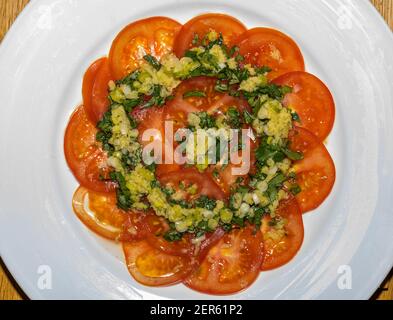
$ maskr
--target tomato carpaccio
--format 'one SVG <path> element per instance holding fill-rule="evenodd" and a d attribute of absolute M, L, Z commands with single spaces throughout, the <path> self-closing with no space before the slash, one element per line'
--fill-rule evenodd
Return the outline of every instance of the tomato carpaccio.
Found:
<path fill-rule="evenodd" d="M 335 105 L 332 95 L 326 85 L 315 76 L 306 72 L 302 52 L 294 40 L 282 32 L 269 28 L 248 29 L 236 18 L 224 14 L 210 13 L 197 16 L 183 25 L 168 17 L 153 17 L 129 23 L 114 39 L 108 57 L 101 58 L 92 63 L 85 73 L 82 87 L 83 105 L 78 107 L 71 116 L 64 136 L 64 150 L 67 164 L 80 185 L 73 196 L 72 204 L 75 214 L 90 230 L 105 238 L 122 243 L 127 268 L 134 279 L 143 285 L 156 287 L 184 283 L 187 287 L 205 294 L 226 295 L 242 291 L 254 283 L 260 272 L 277 268 L 292 260 L 301 247 L 304 235 L 302 214 L 317 208 L 327 198 L 333 187 L 336 175 L 334 163 L 324 143 L 333 128 L 335 117 Z M 203 114 L 205 130 L 213 127 L 211 117 L 218 129 L 231 128 L 230 123 L 236 123 L 236 130 L 247 129 L 251 141 L 250 145 L 239 144 L 237 151 L 239 155 L 250 152 L 250 171 L 237 176 L 232 173 L 245 163 L 234 164 L 218 162 L 203 169 L 187 164 L 165 163 L 166 155 L 176 151 L 180 141 L 170 144 L 179 128 L 196 132 L 201 127 L 191 125 L 190 117 L 195 114 Z M 155 178 L 147 184 L 138 177 L 133 180 L 118 177 L 118 170 L 113 162 L 114 144 L 128 145 L 129 141 L 107 137 L 106 126 L 123 135 L 127 128 L 121 121 L 122 115 L 112 118 L 113 111 L 122 101 L 122 93 L 127 99 L 126 115 L 138 133 L 135 142 L 143 148 L 154 142 L 162 147 L 161 162 L 151 169 Z M 285 150 L 260 150 L 263 133 L 273 128 L 263 127 L 257 136 L 252 129 L 257 121 L 262 127 L 273 117 L 272 110 L 260 113 L 260 108 L 268 96 L 280 101 L 280 107 L 289 108 L 293 118 L 292 132 L 285 139 Z M 296 175 L 284 181 L 277 173 L 278 167 L 259 166 L 262 158 L 269 156 L 275 159 L 292 152 L 303 156 L 292 161 L 291 168 Z M 177 239 L 178 233 L 172 234 L 191 203 L 206 219 L 192 226 Z M 172 215 L 166 216 L 155 207 L 165 206 L 160 198 L 155 200 L 156 206 L 149 205 L 149 189 L 153 191 L 153 185 L 158 187 L 177 208 Z M 180 76 L 164 102 L 160 102 L 166 85 L 173 85 L 173 81 L 160 71 L 170 68 L 175 74 L 184 64 L 193 70 L 186 76 Z M 243 219 L 240 214 L 251 206 L 279 196 L 280 192 L 291 194 L 276 201 L 274 214 L 269 215 L 270 204 Z M 260 81 L 268 86 L 259 102 L 250 93 Z M 198 45 L 207 50 L 196 68 L 191 57 L 199 52 Z M 132 164 L 132 152 L 120 148 L 122 157 Z M 145 77 L 149 78 L 151 89 L 147 94 L 142 90 Z M 254 181 L 262 172 L 264 177 L 270 176 L 265 185 Z M 157 74 L 146 74 L 143 63 L 149 63 Z M 171 137 L 165 129 L 169 120 L 175 126 Z M 120 95 L 108 95 L 113 87 L 121 87 Z M 215 74 L 215 68 L 222 66 L 224 60 L 228 68 Z M 144 190 L 139 198 L 132 194 L 131 189 Z M 235 212 L 239 214 L 235 223 L 222 222 L 235 217 Z M 241 82 L 251 77 L 251 81 L 242 87 Z M 220 223 L 211 218 L 215 215 L 220 216 Z M 167 194 L 176 195 L 182 201 L 171 198 Z M 291 89 L 280 92 L 285 85 Z M 231 207 L 231 213 L 221 209 Z M 297 192 L 289 193 L 290 188 L 295 188 Z M 224 49 L 217 54 L 217 46 Z M 171 64 L 165 66 L 166 57 Z"/>

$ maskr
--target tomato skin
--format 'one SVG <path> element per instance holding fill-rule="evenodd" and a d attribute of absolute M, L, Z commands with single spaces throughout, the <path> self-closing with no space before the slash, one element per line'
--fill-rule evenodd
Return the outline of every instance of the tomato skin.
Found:
<path fill-rule="evenodd" d="M 92 100 L 92 96 L 94 84 L 98 73 L 100 69 L 107 59 L 108 58 L 100 58 L 91 64 L 87 70 L 84 75 L 82 88 L 83 104 L 90 120 L 94 123 L 96 122 L 95 116 L 93 112 Z"/>
<path fill-rule="evenodd" d="M 118 236 L 117 240 L 121 242 L 132 242 L 146 239 L 149 233 L 149 230 L 147 230 L 145 221 L 147 214 L 143 212 L 133 211 L 127 211 L 127 217 L 123 224 L 123 232 Z"/>
<path fill-rule="evenodd" d="M 79 187 L 74 194 L 72 204 L 75 213 L 82 222 L 91 230 L 101 236 L 111 240 L 118 240 L 123 230 L 123 225 L 129 214 L 126 212 L 120 209 L 116 206 L 117 201 L 115 193 L 99 193 L 87 190 L 87 188 Z M 88 206 L 94 217 L 92 217 L 85 209 L 85 202 L 87 196 L 90 204 Z"/>
<path fill-rule="evenodd" d="M 162 156 L 162 163 L 157 163 L 156 170 L 156 175 L 160 176 L 167 173 L 179 170 L 181 166 L 176 163 L 168 164 L 165 163 L 165 157 L 166 153 L 174 153 L 174 149 L 168 141 L 168 137 L 165 136 L 165 120 L 172 120 L 170 119 L 165 119 L 166 106 L 161 108 L 155 107 L 149 108 L 147 109 L 138 107 L 132 111 L 132 115 L 139 123 L 138 127 L 139 133 L 139 141 L 142 146 L 146 146 L 152 142 L 161 143 Z M 153 129 L 157 130 L 153 137 L 150 137 L 150 141 L 143 141 L 142 137 L 145 130 Z"/>
<path fill-rule="evenodd" d="M 174 46 L 174 52 L 179 57 L 183 57 L 185 52 L 193 46 L 192 42 L 195 34 L 198 34 L 199 39 L 202 39 L 209 31 L 213 30 L 223 35 L 224 43 L 229 46 L 237 37 L 247 30 L 245 26 L 238 20 L 228 15 L 222 14 L 211 13 L 197 16 L 187 22 L 180 31 L 176 39 Z"/>
<path fill-rule="evenodd" d="M 236 293 L 242 291 L 252 284 L 258 277 L 264 254 L 262 234 L 259 230 L 255 233 L 255 229 L 252 225 L 242 229 L 235 229 L 228 233 L 214 246 L 209 251 L 202 263 L 190 277 L 185 280 L 184 284 L 194 290 L 204 293 L 216 295 L 224 295 Z"/>
<path fill-rule="evenodd" d="M 135 280 L 144 285 L 155 287 L 172 285 L 183 281 L 195 268 L 195 260 L 189 257 L 169 255 L 149 245 L 149 244 L 146 240 L 124 243 L 122 244 L 128 270 Z"/>
<path fill-rule="evenodd" d="M 144 55 L 150 54 L 159 59 L 164 55 L 172 51 L 174 40 L 181 27 L 179 23 L 169 18 L 163 17 L 153 17 L 145 19 L 139 20 L 128 25 L 118 34 L 114 41 L 110 50 L 109 59 L 110 67 L 113 75 L 116 80 L 123 78 L 139 67 Z"/>
<path fill-rule="evenodd" d="M 163 218 L 162 218 L 155 215 L 150 217 L 148 221 L 146 221 L 146 229 L 148 230 L 148 234 L 146 238 L 147 242 L 153 247 L 165 253 L 170 255 L 181 256 L 193 256 L 195 248 L 192 242 L 191 235 L 184 235 L 182 239 L 178 241 L 170 242 L 164 239 L 164 235 L 170 229 L 167 221 Z"/>
<path fill-rule="evenodd" d="M 288 36 L 275 29 L 265 28 L 254 28 L 247 31 L 236 40 L 236 44 L 240 47 L 239 53 L 245 57 L 245 62 L 253 65 L 270 67 L 272 70 L 268 75 L 268 79 L 271 80 L 283 74 L 293 71 L 304 71 L 305 69 L 304 59 L 300 50 L 296 43 Z"/>
<path fill-rule="evenodd" d="M 201 262 L 208 252 L 210 248 L 220 240 L 224 236 L 224 231 L 220 228 L 219 228 L 213 232 L 205 234 L 205 239 L 201 241 L 200 245 L 196 246 L 193 241 L 195 238 L 194 234 L 186 233 L 180 241 L 170 242 L 164 239 L 163 235 L 169 230 L 169 226 L 166 220 L 155 215 L 152 215 L 147 223 L 146 230 L 148 230 L 146 238 L 147 242 L 153 247 L 160 250 L 165 253 L 177 256 L 186 256 L 195 258 Z"/>
<path fill-rule="evenodd" d="M 329 153 L 324 144 L 319 141 L 317 137 L 307 130 L 303 128 L 295 128 L 291 134 L 289 139 L 291 143 L 290 148 L 294 151 L 302 152 L 304 156 L 303 160 L 295 162 L 294 169 L 297 175 L 297 182 L 302 190 L 296 197 L 300 205 L 302 212 L 305 213 L 315 209 L 320 206 L 329 195 L 334 185 L 336 176 L 336 172 L 334 163 Z"/>
<path fill-rule="evenodd" d="M 256 159 L 255 152 L 257 145 L 254 141 L 250 140 L 250 145 L 237 153 L 241 160 L 241 164 L 234 164 L 230 162 L 224 167 L 218 164 L 214 166 L 211 166 L 208 170 L 212 175 L 212 177 L 226 195 L 229 196 L 231 192 L 231 190 L 235 189 L 240 185 L 246 185 L 249 181 L 249 174 L 255 174 L 255 169 Z M 249 170 L 241 175 L 234 175 L 232 170 L 235 169 L 239 170 L 242 166 L 246 167 L 246 163 L 243 157 L 244 153 L 250 155 L 249 164 Z M 239 178 L 242 180 L 239 184 L 237 181 Z"/>
<path fill-rule="evenodd" d="M 245 111 L 252 112 L 252 110 L 250 106 L 247 101 L 243 98 L 237 97 L 233 97 L 227 94 L 226 94 L 221 97 L 221 99 L 217 99 L 213 104 L 212 103 L 207 111 L 207 112 L 211 114 L 218 113 L 226 113 L 230 107 L 235 107 L 241 114 Z"/>
<path fill-rule="evenodd" d="M 85 105 L 85 108 L 90 120 L 94 123 L 96 123 L 101 120 L 105 112 L 107 112 L 110 105 L 110 102 L 108 98 L 109 93 L 108 84 L 110 80 L 113 80 L 113 77 L 109 68 L 108 58 L 104 58 L 104 60 L 97 73 L 94 82 L 91 95 L 91 103 L 90 107 Z"/>
<path fill-rule="evenodd" d="M 88 119 L 84 107 L 80 106 L 75 110 L 70 119 L 65 133 L 64 144 L 64 151 L 66 160 L 69 167 L 80 184 L 90 190 L 98 192 L 111 192 L 115 190 L 115 184 L 110 181 L 102 181 L 101 176 L 107 178 L 110 170 L 106 163 L 106 154 L 96 141 L 96 136 L 97 130 L 93 124 Z"/>
<path fill-rule="evenodd" d="M 292 72 L 283 75 L 273 80 L 273 82 L 279 85 L 284 85 L 292 87 L 293 89 L 292 93 L 288 93 L 285 97 L 283 102 L 286 107 L 288 107 L 297 112 L 301 120 L 297 125 L 310 131 L 317 136 L 320 141 L 324 141 L 332 130 L 335 118 L 335 104 L 331 93 L 324 83 L 314 75 L 304 72 Z"/>
<path fill-rule="evenodd" d="M 197 169 L 193 168 L 181 168 L 180 170 L 168 173 L 164 175 L 158 177 L 158 179 L 162 185 L 169 185 L 176 190 L 178 187 L 180 182 L 183 182 L 187 185 L 197 185 L 197 197 L 204 195 L 217 200 L 225 200 L 226 198 L 225 194 L 220 188 L 213 180 L 209 173 L 200 173 Z"/>
<path fill-rule="evenodd" d="M 207 111 L 217 102 L 221 100 L 224 96 L 224 94 L 216 91 L 215 87 L 217 79 L 209 77 L 201 76 L 183 81 L 175 90 L 175 102 L 177 102 L 176 99 L 183 101 L 184 105 L 182 109 L 181 106 L 177 106 L 176 110 L 182 111 L 186 113 L 194 112 Z M 183 95 L 190 91 L 201 91 L 205 93 L 206 97 L 192 97 L 184 98 Z M 169 106 L 174 103 L 169 102 Z"/>
<path fill-rule="evenodd" d="M 272 270 L 288 263 L 298 252 L 303 242 L 304 235 L 304 231 L 302 215 L 299 205 L 295 199 L 293 198 L 282 201 L 279 206 L 276 213 L 288 221 L 285 226 L 286 234 L 280 240 L 276 240 L 268 236 L 271 229 L 268 222 L 271 220 L 270 216 L 264 217 L 261 228 L 261 231 L 264 236 L 264 240 L 265 252 L 264 261 L 261 268 L 262 271 Z"/>

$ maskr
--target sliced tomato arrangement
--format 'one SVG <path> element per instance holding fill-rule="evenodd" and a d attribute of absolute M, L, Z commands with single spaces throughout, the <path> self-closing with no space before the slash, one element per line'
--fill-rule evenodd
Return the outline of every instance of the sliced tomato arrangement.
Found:
<path fill-rule="evenodd" d="M 101 236 L 117 242 L 121 242 L 128 270 L 134 279 L 143 285 L 156 287 L 183 283 L 189 288 L 205 294 L 226 295 L 240 292 L 254 283 L 260 272 L 275 269 L 291 261 L 300 249 L 304 238 L 303 214 L 319 207 L 329 195 L 334 185 L 336 176 L 335 165 L 324 143 L 333 128 L 335 117 L 335 103 L 327 86 L 315 76 L 305 72 L 304 58 L 297 44 L 288 36 L 277 30 L 266 28 L 247 29 L 240 21 L 228 15 L 208 13 L 195 17 L 183 25 L 172 19 L 164 17 L 152 17 L 131 23 L 122 30 L 113 41 L 108 57 L 101 58 L 92 63 L 84 74 L 82 90 L 83 102 L 70 117 L 64 139 L 64 151 L 67 164 L 80 185 L 73 196 L 72 204 L 75 214 L 89 229 Z M 220 127 L 231 127 L 229 118 L 237 129 L 248 129 L 269 122 L 257 113 L 266 100 L 259 102 L 259 85 L 260 77 L 250 78 L 261 73 L 257 68 L 265 66 L 271 69 L 267 74 L 269 97 L 281 96 L 277 100 L 292 111 L 295 124 L 287 141 L 276 150 L 265 149 L 259 156 L 256 151 L 265 140 L 252 137 L 250 146 L 237 152 L 240 160 L 245 152 L 250 154 L 250 170 L 239 175 L 233 172 L 245 163 L 212 164 L 203 172 L 187 165 L 165 163 L 167 155 L 174 153 L 181 142 L 174 139 L 177 129 L 187 128 L 194 130 L 206 115 L 220 118 Z M 145 191 L 138 193 L 141 202 L 133 202 L 134 192 L 128 185 L 134 178 L 125 164 L 120 171 L 109 166 L 107 153 L 97 138 L 97 126 L 110 106 L 109 85 L 112 80 L 120 90 L 131 90 L 135 96 L 124 93 L 128 108 L 124 107 L 137 124 L 139 142 L 144 151 L 155 143 L 162 151 L 154 172 L 151 188 L 171 189 L 185 202 L 194 205 L 184 216 L 203 215 L 206 226 L 201 227 L 194 225 L 185 232 L 180 232 L 177 218 L 160 216 L 150 207 L 143 212 L 132 208 L 142 208 L 150 201 Z M 178 60 L 189 50 L 200 45 L 206 46 L 192 63 L 200 63 L 196 70 L 191 68 L 186 76 L 166 78 L 159 71 L 167 71 L 167 65 L 159 59 L 171 52 L 169 69 L 181 68 L 187 59 Z M 288 188 L 296 188 L 299 192 L 280 201 L 274 215 L 256 211 L 269 208 L 262 203 L 264 197 L 273 203 L 272 197 L 280 195 L 283 189 L 289 195 Z M 146 91 L 141 90 L 144 75 L 137 79 L 128 76 L 147 61 L 157 71 L 148 79 Z M 262 161 L 265 152 L 269 160 L 286 156 L 297 178 Z M 105 149 L 113 148 L 114 160 L 130 156 L 129 149 L 107 142 L 107 130 L 99 129 Z M 190 113 L 200 113 L 200 122 L 190 127 L 188 118 Z M 219 53 L 210 49 L 222 38 L 224 45 Z M 253 215 L 242 218 L 239 213 L 246 206 Z M 273 177 L 270 181 L 256 176 L 266 173 L 266 168 Z M 167 121 L 174 122 L 174 131 L 167 132 Z M 302 153 L 301 160 L 291 162 L 288 158 L 301 159 L 290 151 Z M 290 87 L 282 100 L 281 85 Z M 126 129 L 114 117 L 112 125 L 119 125 L 121 131 Z M 287 180 L 279 184 L 281 171 Z M 178 202 L 176 215 L 181 204 L 186 209 L 187 204 Z M 262 216 L 261 224 L 251 221 Z M 265 189 L 257 183 L 268 181 Z M 206 123 L 200 127 L 211 127 L 210 119 Z M 252 80 L 245 84 L 244 88 L 240 85 L 243 80 Z M 234 116 L 231 108 L 236 108 L 239 113 Z M 124 175 L 123 181 L 115 175 L 119 173 Z M 194 51 L 185 55 L 190 59 Z M 161 84 L 167 81 L 175 86 Z M 135 99 L 140 105 L 133 107 Z M 232 119 L 241 118 L 239 122 Z"/>
<path fill-rule="evenodd" d="M 298 203 L 294 198 L 281 202 L 281 203 L 276 212 L 281 218 L 284 223 L 282 229 L 276 229 L 270 224 L 274 222 L 270 216 L 267 216 L 263 219 L 261 229 L 264 239 L 265 252 L 264 259 L 261 270 L 265 271 L 277 268 L 289 262 L 296 254 L 302 245 L 304 233 L 302 214 Z"/>
<path fill-rule="evenodd" d="M 233 43 L 235 39 L 247 30 L 245 26 L 238 20 L 230 16 L 222 14 L 205 14 L 196 17 L 187 22 L 182 28 L 175 41 L 174 48 L 175 54 L 179 57 L 183 57 L 186 51 L 194 46 L 193 40 L 196 39 L 201 41 L 207 33 L 214 30 L 216 32 L 222 34 L 225 44 L 229 46 Z"/>
<path fill-rule="evenodd" d="M 84 106 L 79 106 L 71 117 L 65 133 L 64 146 L 64 150 L 67 163 L 76 178 L 81 185 L 91 190 L 99 192 L 110 192 L 115 190 L 114 184 L 108 180 L 108 174 L 110 170 L 107 164 L 107 158 L 105 153 L 101 148 L 96 141 L 96 136 L 97 130 L 93 124 L 88 120 Z"/>
<path fill-rule="evenodd" d="M 218 244 L 212 247 L 203 261 L 197 269 L 185 282 L 187 286 L 199 292 L 222 295 L 226 295 L 244 290 L 254 282 L 258 276 L 262 263 L 264 255 L 262 235 L 260 231 L 255 232 L 255 227 L 246 227 L 246 228 L 234 230 L 223 237 Z"/>
<path fill-rule="evenodd" d="M 296 43 L 291 38 L 277 30 L 266 28 L 255 28 L 247 31 L 240 36 L 235 42 L 240 48 L 239 53 L 244 56 L 246 62 L 254 65 L 271 67 L 272 71 L 267 75 L 270 80 L 289 72 L 294 71 L 305 71 L 304 59 L 300 50 Z"/>
<path fill-rule="evenodd" d="M 163 17 L 152 17 L 135 22 L 130 24 L 122 30 L 113 42 L 109 55 L 109 64 L 114 77 L 117 80 L 124 77 L 139 67 L 140 63 L 145 55 L 149 54 L 158 59 L 167 53 L 172 52 L 174 41 L 181 27 L 179 23 L 169 18 Z"/>
<path fill-rule="evenodd" d="M 318 139 L 314 134 L 303 128 L 295 128 L 290 137 L 291 149 L 294 151 L 302 152 L 305 159 L 295 162 L 294 169 L 297 175 L 297 181 L 302 190 L 296 197 L 300 205 L 302 212 L 307 212 L 315 209 L 320 206 L 330 193 L 334 184 L 336 176 L 336 172 L 334 163 L 329 153 L 324 145 Z"/>
<path fill-rule="evenodd" d="M 290 72 L 272 81 L 279 85 L 285 85 L 292 88 L 292 92 L 287 94 L 284 99 L 283 103 L 298 114 L 300 118 L 298 122 L 298 126 L 307 129 L 316 135 L 320 141 L 324 141 L 332 130 L 335 118 L 335 106 L 333 98 L 329 90 L 323 82 L 313 75 L 305 72 Z"/>

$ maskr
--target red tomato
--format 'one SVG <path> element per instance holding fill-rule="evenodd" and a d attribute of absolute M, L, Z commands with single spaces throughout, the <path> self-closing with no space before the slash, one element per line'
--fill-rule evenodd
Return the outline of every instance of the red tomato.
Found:
<path fill-rule="evenodd" d="M 284 105 L 297 112 L 300 118 L 298 125 L 310 131 L 317 136 L 320 141 L 324 141 L 332 130 L 335 118 L 335 104 L 332 96 L 329 90 L 323 82 L 316 77 L 306 72 L 290 72 L 272 81 L 277 84 L 289 86 L 293 88 L 293 92 L 286 95 L 284 99 Z"/>
<path fill-rule="evenodd" d="M 95 81 L 98 73 L 100 69 L 107 59 L 108 58 L 101 58 L 96 61 L 92 64 L 90 66 L 86 72 L 83 79 L 82 93 L 84 106 L 89 118 L 93 123 L 97 123 L 97 119 L 95 119 L 95 114 L 93 113 L 92 98 L 92 94 Z"/>
<path fill-rule="evenodd" d="M 165 234 L 170 228 L 168 223 L 166 219 L 153 214 L 146 216 L 145 221 L 145 227 L 147 231 L 147 235 L 146 239 L 149 244 L 153 247 L 162 251 L 169 255 L 182 256 L 195 256 L 195 247 L 192 242 L 192 238 L 191 234 L 185 234 L 181 240 L 177 241 L 170 242 L 164 239 Z"/>
<path fill-rule="evenodd" d="M 224 43 L 229 46 L 233 43 L 233 40 L 246 31 L 246 27 L 238 20 L 230 16 L 222 14 L 205 14 L 196 17 L 187 22 L 182 28 L 175 41 L 174 48 L 175 54 L 179 57 L 183 57 L 185 52 L 189 49 L 196 46 L 192 43 L 196 33 L 201 41 L 210 31 L 215 31 L 223 35 Z"/>
<path fill-rule="evenodd" d="M 183 81 L 177 88 L 175 92 L 175 99 L 168 103 L 168 113 L 171 114 L 178 112 L 182 112 L 186 115 L 191 112 L 207 111 L 219 101 L 224 97 L 224 94 L 216 91 L 215 89 L 216 81 L 218 81 L 214 78 L 206 77 L 197 77 L 187 80 Z M 204 93 L 206 97 L 191 97 L 183 98 L 184 94 L 191 91 L 200 91 Z"/>
<path fill-rule="evenodd" d="M 263 259 L 264 252 L 262 235 L 260 231 L 255 233 L 254 227 L 250 226 L 245 228 L 233 230 L 222 238 L 216 245 L 211 248 L 206 257 L 198 268 L 189 278 L 184 281 L 185 285 L 197 291 L 210 294 L 223 295 L 236 293 L 245 289 L 253 283 L 258 276 Z"/>
<path fill-rule="evenodd" d="M 280 267 L 290 261 L 296 254 L 302 245 L 304 234 L 302 215 L 299 205 L 296 200 L 294 198 L 281 202 L 276 212 L 285 222 L 284 229 L 278 232 L 268 224 L 272 220 L 269 215 L 263 219 L 261 229 L 264 239 L 264 244 L 265 252 L 264 261 L 262 265 L 262 271 L 269 270 Z"/>
<path fill-rule="evenodd" d="M 301 151 L 304 155 L 304 159 L 294 163 L 294 169 L 297 175 L 297 181 L 302 190 L 296 197 L 303 213 L 310 211 L 318 207 L 329 195 L 334 185 L 336 174 L 334 163 L 329 153 L 323 143 L 320 142 L 317 137 L 307 130 L 302 128 L 295 128 L 290 137 L 291 149 L 295 151 Z"/>
<path fill-rule="evenodd" d="M 154 141 L 160 143 L 161 143 L 162 155 L 162 164 L 157 164 L 156 173 L 158 175 L 160 175 L 179 170 L 181 166 L 175 163 L 169 164 L 165 164 L 165 154 L 174 152 L 173 146 L 168 142 L 168 137 L 165 136 L 165 107 L 157 108 L 159 107 L 153 107 L 148 109 L 138 108 L 134 110 L 132 114 L 135 119 L 139 122 L 138 128 L 139 132 L 139 142 L 144 146 L 145 146 Z M 157 130 L 155 135 L 151 137 L 149 141 L 142 141 L 142 137 L 144 132 L 149 129 L 153 129 Z"/>
<path fill-rule="evenodd" d="M 178 283 L 184 280 L 195 268 L 195 262 L 193 258 L 184 256 L 176 256 L 167 254 L 160 250 L 153 247 L 146 241 L 142 240 L 143 241 L 123 243 L 123 248 L 128 270 L 135 280 L 144 285 L 151 286 L 165 286 Z"/>
<path fill-rule="evenodd" d="M 114 41 L 110 50 L 109 59 L 111 69 L 116 80 L 123 78 L 139 67 L 144 56 L 149 54 L 159 59 L 166 54 L 172 52 L 173 44 L 175 38 L 181 27 L 179 23 L 169 18 L 163 17 L 152 17 L 131 23 L 120 32 Z"/>
<path fill-rule="evenodd" d="M 276 30 L 268 28 L 253 28 L 241 35 L 236 41 L 236 43 L 240 48 L 239 53 L 245 57 L 245 61 L 253 65 L 270 67 L 273 70 L 267 75 L 270 80 L 275 78 L 283 74 L 293 71 L 304 71 L 305 69 L 304 60 L 301 51 L 295 42 L 288 36 Z"/>
<path fill-rule="evenodd" d="M 217 200 L 225 200 L 225 195 L 219 187 L 213 180 L 208 173 L 200 173 L 197 169 L 193 168 L 181 168 L 183 169 L 173 172 L 171 172 L 162 176 L 158 177 L 162 185 L 171 187 L 177 191 L 181 182 L 186 186 L 197 185 L 197 195 L 194 197 L 198 197 L 204 195 Z"/>
<path fill-rule="evenodd" d="M 146 227 L 146 223 L 145 220 L 148 215 L 151 215 L 151 213 L 147 214 L 143 212 L 138 212 L 128 211 L 127 217 L 123 225 L 123 231 L 118 238 L 118 241 L 125 242 L 132 242 L 136 240 L 144 240 L 148 236 L 149 232 Z"/>
<path fill-rule="evenodd" d="M 245 111 L 252 112 L 251 108 L 246 100 L 242 98 L 233 97 L 227 94 L 223 96 L 222 95 L 221 99 L 216 99 L 216 102 L 211 105 L 207 111 L 209 113 L 215 113 L 219 112 L 223 113 L 227 112 L 230 107 L 234 107 L 238 109 L 241 114 Z"/>
<path fill-rule="evenodd" d="M 79 187 L 74 194 L 72 203 L 74 211 L 80 220 L 90 229 L 101 236 L 113 240 L 118 240 L 123 230 L 123 226 L 129 214 L 117 207 L 116 193 L 99 193 L 88 190 L 82 187 Z M 87 208 L 87 199 L 88 201 L 88 211 Z"/>
<path fill-rule="evenodd" d="M 80 106 L 76 110 L 71 117 L 66 130 L 64 141 L 64 150 L 67 163 L 76 178 L 81 185 L 91 190 L 99 192 L 109 192 L 114 191 L 115 187 L 113 182 L 103 180 L 102 178 L 107 179 L 110 169 L 106 163 L 106 155 L 95 139 L 97 130 L 93 124 L 88 119 L 84 107 Z"/>
<path fill-rule="evenodd" d="M 139 138 L 140 142 L 144 147 L 148 144 L 153 141 L 157 141 L 163 142 L 165 135 L 164 129 L 164 125 L 163 108 L 154 107 L 148 108 L 144 108 L 138 107 L 132 111 L 132 115 L 134 119 L 138 121 Z M 147 141 L 142 140 L 143 135 L 146 131 L 151 129 L 156 130 L 156 134 Z"/>
<path fill-rule="evenodd" d="M 250 143 L 249 148 L 245 148 L 238 152 L 238 156 L 241 160 L 240 164 L 231 163 L 230 158 L 228 164 L 224 166 L 218 164 L 209 168 L 209 172 L 212 173 L 212 177 L 225 193 L 227 195 L 229 195 L 232 189 L 236 189 L 240 185 L 246 185 L 249 181 L 249 174 L 254 174 L 255 172 L 256 157 L 255 156 L 255 150 L 257 147 L 256 143 L 250 139 Z M 243 166 L 247 169 L 246 162 L 247 157 L 243 158 L 244 154 L 250 154 L 249 162 L 249 166 L 248 171 L 243 174 L 239 174 L 235 175 L 233 171 L 235 169 L 239 170 Z M 240 177 L 241 181 L 237 182 Z"/>
<path fill-rule="evenodd" d="M 90 120 L 94 123 L 96 123 L 101 120 L 105 112 L 107 112 L 110 104 L 108 97 L 109 92 L 108 87 L 109 80 L 113 80 L 113 77 L 111 73 L 109 68 L 109 64 L 107 58 L 105 58 L 97 73 L 94 82 L 92 89 L 91 98 L 91 103 L 87 107 L 85 104 L 85 108 Z"/>
<path fill-rule="evenodd" d="M 216 174 L 213 174 L 214 179 L 221 188 L 225 193 L 227 195 L 229 195 L 232 189 L 237 187 L 240 184 L 246 184 L 249 179 L 249 174 L 254 171 L 255 161 L 255 152 L 250 151 L 254 149 L 253 145 L 250 145 L 250 149 L 246 149 L 239 152 L 238 155 L 241 160 L 241 163 L 236 165 L 230 162 L 226 166 L 217 165 L 209 169 L 210 172 L 216 172 Z M 248 171 L 243 174 L 237 175 L 233 174 L 233 170 L 235 169 L 239 170 L 244 165 L 246 169 L 245 162 L 246 159 L 242 159 L 244 152 L 246 153 L 250 153 L 250 162 L 249 166 Z M 237 182 L 239 178 L 242 179 L 240 183 Z"/>
<path fill-rule="evenodd" d="M 163 235 L 170 229 L 167 220 L 154 214 L 147 217 L 145 221 L 146 226 L 146 230 L 148 230 L 147 240 L 151 246 L 171 255 L 175 255 L 195 257 L 201 261 L 207 253 L 211 246 L 218 242 L 225 232 L 221 229 L 217 229 L 214 233 L 205 234 L 205 239 L 198 245 L 195 244 L 195 235 L 188 233 L 184 235 L 182 239 L 178 241 L 170 242 L 164 239 Z"/>

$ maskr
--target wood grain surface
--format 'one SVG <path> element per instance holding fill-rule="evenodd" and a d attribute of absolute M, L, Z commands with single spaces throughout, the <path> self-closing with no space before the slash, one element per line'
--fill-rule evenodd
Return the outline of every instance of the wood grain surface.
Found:
<path fill-rule="evenodd" d="M 0 0 L 0 42 L 17 16 L 29 1 L 27 0 Z M 0 259 L 0 300 L 18 300 L 27 299 L 27 297 L 19 287 L 7 270 L 3 262 Z M 371 1 L 382 15 L 393 30 L 393 0 L 371 0 Z M 380 287 L 380 288 L 371 299 L 388 300 L 393 300 L 393 273 L 391 273 Z"/>

